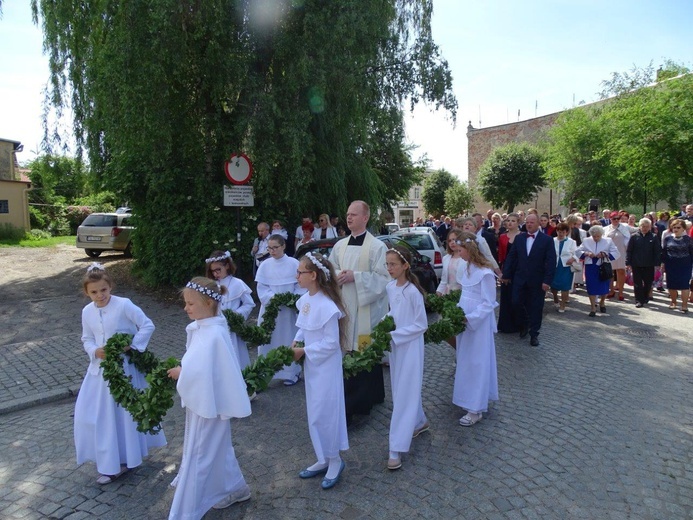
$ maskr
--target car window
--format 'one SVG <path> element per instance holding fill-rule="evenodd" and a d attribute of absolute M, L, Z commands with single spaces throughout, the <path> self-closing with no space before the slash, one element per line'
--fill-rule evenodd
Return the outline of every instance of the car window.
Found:
<path fill-rule="evenodd" d="M 129 223 L 130 218 L 128 217 L 123 217 L 121 221 L 121 226 L 128 226 L 132 225 Z"/>
<path fill-rule="evenodd" d="M 115 227 L 117 224 L 117 216 L 113 215 L 102 215 L 92 214 L 85 219 L 82 224 L 83 226 L 94 227 Z"/>
<path fill-rule="evenodd" d="M 428 250 L 433 249 L 433 244 L 430 238 L 426 235 L 405 235 L 401 238 L 406 242 L 416 249 L 419 250 Z"/>

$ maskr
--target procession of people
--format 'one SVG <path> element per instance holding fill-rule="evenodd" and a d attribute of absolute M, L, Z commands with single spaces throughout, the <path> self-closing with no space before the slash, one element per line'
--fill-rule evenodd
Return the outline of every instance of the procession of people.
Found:
<path fill-rule="evenodd" d="M 318 229 L 305 217 L 292 242 L 281 221 L 261 222 L 251 253 L 260 325 L 273 296 L 287 292 L 297 295 L 296 311 L 281 308 L 269 343 L 258 347 L 258 355 L 265 355 L 279 346 L 291 346 L 295 361 L 274 374 L 286 387 L 305 381 L 308 430 L 317 460 L 296 473 L 301 480 L 322 476 L 320 488 L 327 491 L 339 483 L 347 464 L 341 454 L 350 448 L 347 428 L 356 415 L 366 415 L 386 398 L 382 363 L 342 379 L 342 357 L 369 348 L 372 330 L 386 315 L 394 319 L 388 362 L 393 405 L 386 468 L 394 472 L 402 467 L 414 439 L 432 427 L 422 404 L 424 357 L 424 334 L 428 326 L 422 288 L 410 269 L 413 261 L 409 250 L 385 245 L 367 230 L 371 215 L 369 204 L 358 200 L 350 204 L 346 214 L 347 237 L 337 242 L 328 257 L 310 251 L 297 260 L 286 253 L 287 246 L 345 234 L 327 214 L 320 215 Z M 650 215 L 641 218 L 636 229 L 628 224 L 629 215 L 605 210 L 602 221 L 594 220 L 583 230 L 583 217 L 575 214 L 564 220 L 532 210 L 502 215 L 490 209 L 486 223 L 478 212 L 470 218 L 443 219 L 447 249 L 438 294 L 461 290 L 458 305 L 464 313 L 465 329 L 455 337 L 456 367 L 451 403 L 462 409 L 459 425 L 469 428 L 483 419 L 493 401 L 499 400 L 494 334 L 498 332 L 518 332 L 533 347 L 538 347 L 545 299 L 552 294 L 559 313 L 564 312 L 577 283 L 584 282 L 590 302 L 589 316 L 606 315 L 606 298 L 625 299 L 621 282 L 631 281 L 637 308 L 651 301 L 656 272 L 663 273 L 671 301 L 669 308 L 687 314 L 693 263 L 693 205 L 689 214 L 668 220 L 668 229 L 661 233 Z M 233 449 L 230 419 L 249 416 L 253 409 L 240 371 L 251 362 L 246 344 L 229 329 L 221 311 L 230 310 L 247 319 L 255 304 L 250 287 L 234 276 L 237 267 L 228 251 L 214 251 L 204 261 L 206 276 L 192 278 L 183 291 L 185 310 L 192 322 L 186 329 L 186 351 L 179 365 L 167 371 L 175 382 L 186 417 L 182 460 L 172 485 L 176 490 L 169 519 L 200 518 L 211 508 L 221 509 L 251 499 L 251 489 L 245 481 Z M 104 344 L 117 332 L 127 331 L 134 336 L 126 350 L 144 351 L 155 325 L 132 301 L 111 294 L 112 283 L 104 265 L 93 263 L 83 278 L 82 289 L 92 302 L 84 308 L 82 342 L 91 362 L 76 404 L 74 426 L 77 463 L 96 462 L 98 485 L 107 485 L 142 463 L 150 449 L 166 446 L 164 431 L 143 435 L 130 415 L 115 402 L 103 377 Z M 147 386 L 142 372 L 124 362 L 124 369 L 138 389 Z"/>

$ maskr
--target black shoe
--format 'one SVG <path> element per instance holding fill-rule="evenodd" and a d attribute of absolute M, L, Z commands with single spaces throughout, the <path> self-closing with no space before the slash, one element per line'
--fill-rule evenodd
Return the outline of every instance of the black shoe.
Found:
<path fill-rule="evenodd" d="M 532 336 L 530 340 L 530 345 L 535 347 L 538 346 L 539 346 L 539 341 L 537 336 Z"/>
<path fill-rule="evenodd" d="M 528 332 L 529 332 L 527 327 L 522 327 L 520 330 L 520 336 L 519 334 L 520 339 L 521 339 L 525 338 L 528 334 Z"/>
<path fill-rule="evenodd" d="M 606 314 L 606 307 L 604 306 L 600 306 L 600 313 L 604 314 L 605 312 Z"/>

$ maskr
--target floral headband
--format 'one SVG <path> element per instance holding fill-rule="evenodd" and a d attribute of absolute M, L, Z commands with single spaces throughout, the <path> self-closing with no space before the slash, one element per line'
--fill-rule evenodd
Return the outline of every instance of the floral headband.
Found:
<path fill-rule="evenodd" d="M 201 293 L 217 301 L 217 302 L 221 302 L 222 299 L 222 295 L 215 291 L 191 281 L 186 284 L 186 288 L 192 289 Z"/>
<path fill-rule="evenodd" d="M 94 262 L 88 266 L 87 269 L 87 273 L 90 273 L 95 270 L 100 271 L 105 271 L 105 266 L 100 263 Z"/>
<path fill-rule="evenodd" d="M 405 264 L 409 264 L 409 263 L 400 251 L 394 248 L 390 248 L 387 252 L 393 252 L 397 254 L 402 260 Z"/>
<path fill-rule="evenodd" d="M 305 256 L 317 267 L 325 274 L 327 280 L 329 281 L 331 276 L 330 277 L 330 272 L 328 268 L 310 252 L 308 252 Z"/>
<path fill-rule="evenodd" d="M 231 254 L 227 249 L 223 255 L 215 257 L 208 258 L 204 261 L 208 264 L 216 262 L 220 262 L 228 258 L 231 262 Z"/>
<path fill-rule="evenodd" d="M 478 242 L 477 241 L 476 239 L 470 239 L 468 238 L 464 240 L 464 243 Z M 458 245 L 463 246 L 463 242 L 461 240 L 457 240 L 454 242 Z"/>

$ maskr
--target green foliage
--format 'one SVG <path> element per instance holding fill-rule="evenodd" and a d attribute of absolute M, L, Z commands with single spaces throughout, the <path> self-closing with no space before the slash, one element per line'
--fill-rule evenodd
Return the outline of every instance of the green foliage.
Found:
<path fill-rule="evenodd" d="M 439 296 L 432 294 L 427 295 L 426 300 L 427 307 L 440 315 L 440 319 L 430 324 L 425 336 L 425 342 L 438 343 L 444 341 L 453 336 L 457 336 L 466 329 L 466 325 L 464 312 L 458 305 L 460 298 L 461 290 L 451 291 L 448 295 Z"/>
<path fill-rule="evenodd" d="M 447 190 L 456 186 L 460 185 L 460 181 L 448 171 L 442 169 L 432 173 L 424 180 L 423 191 L 421 199 L 426 213 L 435 215 L 439 215 L 445 213 L 446 194 Z"/>
<path fill-rule="evenodd" d="M 230 330 L 238 335 L 249 347 L 253 347 L 270 343 L 272 334 L 275 328 L 277 317 L 282 306 L 297 311 L 295 306 L 300 296 L 289 292 L 275 294 L 265 307 L 261 324 L 257 326 L 246 325 L 243 316 L 228 309 L 223 311 L 223 313 L 227 320 Z"/>
<path fill-rule="evenodd" d="M 478 188 L 483 197 L 495 207 L 504 207 L 509 212 L 513 211 L 516 206 L 530 201 L 546 183 L 545 173 L 543 163 L 544 158 L 542 152 L 535 146 L 525 143 L 510 143 L 494 149 L 480 168 L 478 178 Z"/>
<path fill-rule="evenodd" d="M 576 108 L 561 115 L 556 124 L 547 134 L 546 163 L 551 185 L 564 193 L 564 203 L 584 206 L 590 198 L 598 197 L 604 206 L 621 208 L 630 204 L 647 205 L 648 201 L 667 200 L 670 206 L 677 207 L 681 200 L 690 200 L 693 191 L 693 122 L 688 115 L 693 109 L 693 76 L 689 74 L 644 88 L 653 78 L 652 65 L 645 69 L 637 69 L 625 74 L 614 74 L 608 85 L 608 92 L 618 94 L 596 106 Z M 669 63 L 660 72 L 660 76 L 669 77 L 686 71 L 685 67 Z"/>
<path fill-rule="evenodd" d="M 117 196 L 112 191 L 103 191 L 81 197 L 74 200 L 74 204 L 78 206 L 85 206 L 90 208 L 92 212 L 97 212 L 105 213 L 114 212 L 119 204 Z"/>
<path fill-rule="evenodd" d="M 444 195 L 445 201 L 445 215 L 453 215 L 464 214 L 474 208 L 475 198 L 475 190 L 466 182 L 461 182 L 460 184 L 454 185 L 446 190 Z"/>
<path fill-rule="evenodd" d="M 0 240 L 17 241 L 25 237 L 26 232 L 23 228 L 19 228 L 12 225 L 13 224 L 5 223 L 0 226 Z"/>
<path fill-rule="evenodd" d="M 169 358 L 162 363 L 149 351 L 142 352 L 132 349 L 127 352 L 128 363 L 134 364 L 136 369 L 146 375 L 148 386 L 144 391 L 134 388 L 131 383 L 131 378 L 125 376 L 123 369 L 124 349 L 131 345 L 132 335 L 121 333 L 116 333 L 109 339 L 104 347 L 105 353 L 105 358 L 101 363 L 104 378 L 108 384 L 110 392 L 116 402 L 130 413 L 137 424 L 137 430 L 144 433 L 157 433 L 161 428 L 160 424 L 167 411 L 172 407 L 176 384 L 174 380 L 168 377 L 167 371 L 180 363 L 176 358 Z"/>
<path fill-rule="evenodd" d="M 25 240 L 32 241 L 36 242 L 45 240 L 51 238 L 51 234 L 46 231 L 38 229 L 33 229 L 26 233 Z"/>
<path fill-rule="evenodd" d="M 255 362 L 243 369 L 242 373 L 247 389 L 249 395 L 266 389 L 274 375 L 286 365 L 290 365 L 293 361 L 293 350 L 287 346 L 280 346 L 270 351 L 264 356 L 258 356 Z"/>
<path fill-rule="evenodd" d="M 75 9 L 71 1 L 42 2 L 31 0 L 34 12 L 41 15 L 52 73 L 49 100 L 59 111 L 69 105 L 73 113 L 77 145 L 86 149 L 98 186 L 111 190 L 133 207 L 137 228 L 134 238 L 139 269 L 152 284 L 181 283 L 200 268 L 199 260 L 216 245 L 225 244 L 240 231 L 244 236 L 235 257 L 246 259 L 254 235 L 255 216 L 268 220 L 276 216 L 326 213 L 344 215 L 349 200 L 362 199 L 377 207 L 404 195 L 422 169 L 413 163 L 404 142 L 402 111 L 405 100 L 414 105 L 422 100 L 456 114 L 450 71 L 433 40 L 430 28 L 432 3 L 428 0 L 264 2 L 225 0 L 183 6 L 172 0 L 91 4 L 89 9 Z M 247 152 L 254 164 L 255 208 L 243 208 L 241 229 L 237 229 L 235 211 L 222 211 L 223 162 L 234 152 Z"/>
<path fill-rule="evenodd" d="M 48 226 L 49 220 L 49 216 L 45 212 L 40 210 L 39 207 L 33 206 L 29 206 L 30 225 L 32 229 L 39 229 L 43 230 Z"/>

